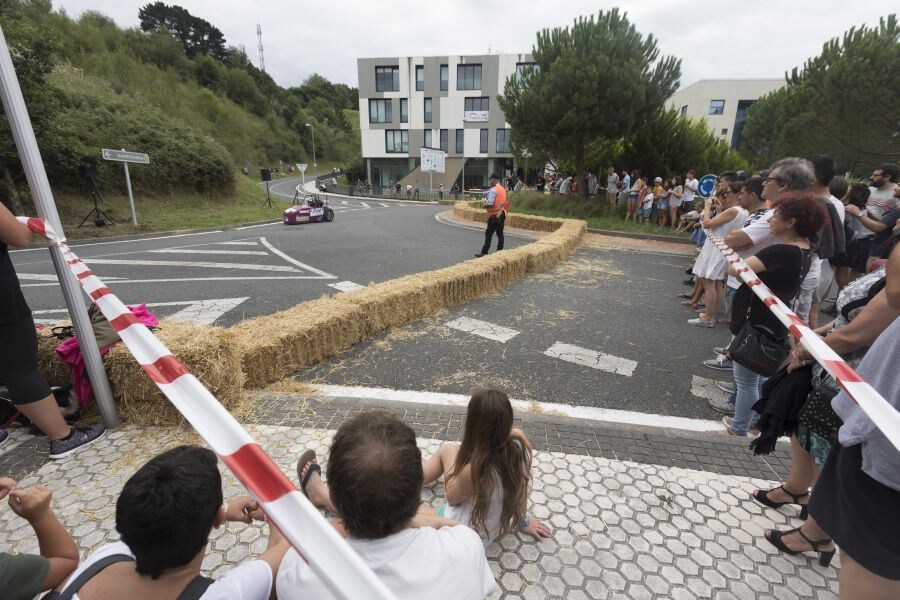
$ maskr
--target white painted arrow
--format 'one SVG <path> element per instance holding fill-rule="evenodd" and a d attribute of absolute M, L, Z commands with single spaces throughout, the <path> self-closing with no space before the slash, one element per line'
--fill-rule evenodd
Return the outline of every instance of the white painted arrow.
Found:
<path fill-rule="evenodd" d="M 152 303 L 146 304 L 150 308 L 173 306 L 186 306 L 185 308 L 167 317 L 171 319 L 187 321 L 200 325 L 210 325 L 224 314 L 233 309 L 248 299 L 248 297 L 217 299 Z M 55 314 L 68 315 L 67 309 L 34 310 L 35 315 L 48 314 Z M 56 325 L 63 319 L 35 319 L 36 324 Z"/>

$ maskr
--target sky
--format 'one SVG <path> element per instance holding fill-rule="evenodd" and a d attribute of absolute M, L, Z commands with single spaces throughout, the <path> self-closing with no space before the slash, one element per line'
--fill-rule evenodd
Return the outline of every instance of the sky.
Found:
<path fill-rule="evenodd" d="M 681 88 L 702 79 L 731 78 L 783 78 L 785 73 L 821 52 L 824 43 L 855 25 L 877 26 L 879 17 L 896 11 L 896 3 L 885 0 L 850 2 L 843 0 L 628 0 L 613 3 L 602 0 L 342 0 L 305 3 L 288 0 L 162 0 L 168 4 L 177 4 L 221 29 L 229 45 L 244 46 L 253 63 L 259 67 L 256 30 L 257 23 L 262 29 L 266 71 L 283 87 L 298 85 L 315 72 L 334 82 L 357 86 L 356 58 L 482 54 L 530 52 L 540 29 L 569 26 L 577 18 L 618 6 L 642 33 L 656 36 L 661 56 L 672 55 L 682 59 Z M 138 10 L 150 0 L 53 0 L 53 5 L 75 19 L 86 10 L 100 11 L 125 28 L 139 26 Z"/>

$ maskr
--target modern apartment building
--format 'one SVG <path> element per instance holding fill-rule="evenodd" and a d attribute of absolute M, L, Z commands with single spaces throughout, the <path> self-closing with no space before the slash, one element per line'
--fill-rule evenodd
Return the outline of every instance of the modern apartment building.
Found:
<path fill-rule="evenodd" d="M 516 173 L 516 167 L 509 144 L 509 127 L 497 101 L 507 79 L 523 68 L 534 64 L 530 54 L 491 54 L 476 56 L 400 57 L 358 59 L 358 72 L 362 153 L 368 180 L 375 186 L 386 186 L 391 180 L 405 183 L 418 179 L 424 187 L 429 178 L 419 170 L 421 147 L 437 148 L 447 152 L 445 174 L 433 174 L 433 185 L 443 184 L 448 191 L 455 183 L 468 188 L 486 186 L 489 173 Z"/>
<path fill-rule="evenodd" d="M 732 148 L 737 148 L 742 140 L 741 135 L 748 108 L 759 98 L 785 85 L 785 79 L 711 79 L 699 81 L 676 92 L 667 102 L 668 107 L 680 110 L 681 114 L 694 118 L 701 118 L 705 120 L 711 132 L 730 144 Z"/>

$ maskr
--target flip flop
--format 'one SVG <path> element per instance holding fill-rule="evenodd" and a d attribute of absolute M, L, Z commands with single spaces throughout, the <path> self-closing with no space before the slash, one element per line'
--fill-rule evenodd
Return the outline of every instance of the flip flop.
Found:
<path fill-rule="evenodd" d="M 306 495 L 306 486 L 313 472 L 318 472 L 321 478 L 321 467 L 316 462 L 316 455 L 315 451 L 311 449 L 306 449 L 300 456 L 297 463 L 296 469 L 302 492 Z M 305 477 L 302 476 L 303 469 L 309 463 L 309 469 L 308 469 Z"/>
<path fill-rule="evenodd" d="M 693 296 L 693 294 L 685 292 L 677 294 L 677 297 L 687 299 L 691 299 Z"/>

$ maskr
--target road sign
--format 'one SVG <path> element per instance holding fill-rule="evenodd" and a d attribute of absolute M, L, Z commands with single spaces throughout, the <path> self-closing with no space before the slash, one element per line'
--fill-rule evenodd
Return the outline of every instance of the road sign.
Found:
<path fill-rule="evenodd" d="M 445 161 L 447 153 L 441 150 L 430 148 L 424 146 L 420 148 L 421 166 L 421 170 L 424 172 L 432 172 L 445 173 Z"/>
<path fill-rule="evenodd" d="M 706 174 L 699 180 L 698 193 L 699 195 L 705 198 L 709 198 L 715 189 L 717 178 L 716 174 Z"/>
<path fill-rule="evenodd" d="M 313 164 L 313 168 L 317 168 L 317 164 L 315 161 Z"/>
<path fill-rule="evenodd" d="M 304 163 L 296 163 L 297 167 L 300 172 L 305 174 L 306 171 L 308 167 L 308 164 Z"/>
<path fill-rule="evenodd" d="M 131 152 L 122 150 L 105 149 L 101 149 L 102 159 L 109 161 L 127 162 L 145 164 L 149 164 L 150 160 L 148 154 L 136 152 Z"/>

